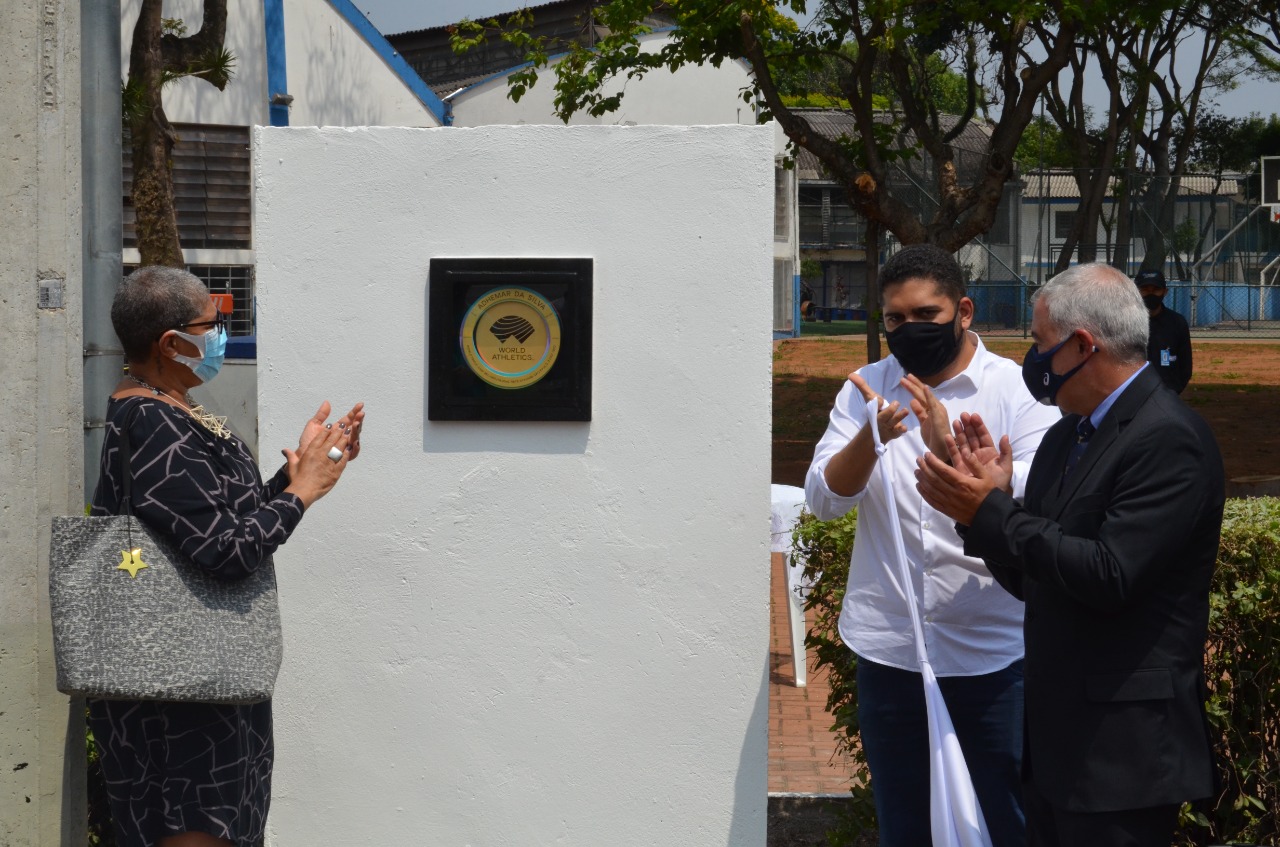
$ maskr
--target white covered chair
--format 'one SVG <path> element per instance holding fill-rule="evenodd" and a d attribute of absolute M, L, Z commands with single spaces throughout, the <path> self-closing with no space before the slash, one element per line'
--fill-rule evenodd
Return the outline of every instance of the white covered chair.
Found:
<path fill-rule="evenodd" d="M 786 576 L 788 603 L 788 617 L 794 663 L 794 674 L 797 687 L 807 686 L 807 665 L 805 645 L 806 626 L 804 610 L 805 599 L 811 586 L 803 580 L 803 567 L 793 564 L 791 560 L 792 544 L 792 533 L 805 504 L 804 490 L 794 486 L 771 484 L 771 551 L 782 553 L 787 557 L 784 572 Z"/>

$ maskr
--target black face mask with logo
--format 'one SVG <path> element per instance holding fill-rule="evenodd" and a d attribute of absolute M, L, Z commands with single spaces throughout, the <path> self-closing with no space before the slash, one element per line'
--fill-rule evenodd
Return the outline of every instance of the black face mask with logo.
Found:
<path fill-rule="evenodd" d="M 959 353 L 963 332 L 959 328 L 960 315 L 957 307 L 955 319 L 948 323 L 920 322 L 906 322 L 895 330 L 885 334 L 889 350 L 906 372 L 921 378 L 928 378 L 942 371 L 955 360 Z"/>
<path fill-rule="evenodd" d="M 1057 405 L 1057 394 L 1063 384 L 1080 370 L 1088 362 L 1088 358 L 1064 374 L 1055 374 L 1052 370 L 1052 360 L 1056 353 L 1075 336 L 1074 331 L 1056 345 L 1043 352 L 1037 352 L 1036 346 L 1032 345 L 1024 358 L 1022 369 L 1023 380 L 1028 390 L 1035 399 L 1045 405 Z M 1093 353 L 1098 349 L 1094 346 Z"/>

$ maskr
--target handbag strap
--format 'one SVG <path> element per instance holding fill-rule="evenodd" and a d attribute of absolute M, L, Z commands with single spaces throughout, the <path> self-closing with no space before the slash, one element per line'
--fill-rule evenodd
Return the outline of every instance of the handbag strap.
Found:
<path fill-rule="evenodd" d="M 134 409 L 130 412 L 120 430 L 120 440 L 119 447 L 122 476 L 121 481 L 123 514 L 128 517 L 134 517 L 132 507 L 132 445 L 130 435 L 130 429 L 137 415 L 141 413 L 142 402 L 134 404 Z M 131 531 L 133 521 L 126 521 L 126 533 L 130 549 L 134 549 Z"/>
<path fill-rule="evenodd" d="M 123 513 L 128 516 L 132 516 L 131 492 L 132 488 L 132 470 L 131 466 L 132 452 L 132 446 L 130 436 L 130 430 L 134 420 L 141 410 L 141 403 L 137 403 L 121 428 L 119 449 L 122 474 L 121 482 L 122 492 Z"/>

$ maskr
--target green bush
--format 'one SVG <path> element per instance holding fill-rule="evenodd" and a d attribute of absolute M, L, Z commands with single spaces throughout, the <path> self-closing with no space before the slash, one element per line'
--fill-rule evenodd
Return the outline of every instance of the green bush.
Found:
<path fill-rule="evenodd" d="M 837 752 L 852 758 L 855 773 L 849 813 L 841 826 L 828 834 L 832 847 L 851 847 L 860 843 L 877 829 L 873 796 L 864 754 L 860 746 L 857 707 L 856 663 L 854 655 L 839 638 L 838 623 L 847 580 L 849 562 L 856 530 L 856 511 L 831 521 L 819 521 L 805 510 L 794 532 L 793 561 L 804 564 L 804 579 L 813 584 L 805 605 L 808 623 L 805 645 L 816 658 L 817 667 L 826 668 L 830 684 L 827 709 L 834 719 L 831 729 L 837 737 Z"/>
<path fill-rule="evenodd" d="M 105 779 L 102 772 L 100 756 L 91 729 L 86 728 L 87 782 L 88 804 L 88 833 L 87 844 L 91 847 L 115 847 L 116 843 L 109 804 Z"/>
<path fill-rule="evenodd" d="M 1209 634 L 1206 651 L 1207 711 L 1215 733 L 1222 787 L 1220 793 L 1208 801 L 1184 807 L 1178 838 L 1178 844 L 1274 843 L 1280 833 L 1280 659 L 1276 640 L 1280 623 L 1280 499 L 1259 498 L 1227 501 L 1218 561 L 1211 588 Z M 840 752 L 851 756 L 856 766 L 852 808 L 847 825 L 829 836 L 834 845 L 852 844 L 876 827 L 870 780 L 858 740 L 857 695 L 854 656 L 840 640 L 837 627 L 856 527 L 855 513 L 824 523 L 805 513 L 796 528 L 794 557 L 814 584 L 806 603 L 810 621 L 806 644 L 816 657 L 816 665 L 827 670 L 832 690 L 827 702 Z"/>
<path fill-rule="evenodd" d="M 1185 843 L 1274 843 L 1280 834 L 1280 671 L 1277 638 L 1280 621 L 1280 501 L 1275 498 L 1228 500 L 1222 530 L 1222 538 L 1210 598 L 1209 639 L 1206 652 L 1206 674 L 1209 690 L 1207 709 L 1217 740 L 1222 791 L 1206 805 L 1184 814 Z"/>

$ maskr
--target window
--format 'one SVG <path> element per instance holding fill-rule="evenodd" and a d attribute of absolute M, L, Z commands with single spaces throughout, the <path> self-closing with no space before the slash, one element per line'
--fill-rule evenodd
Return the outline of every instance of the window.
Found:
<path fill-rule="evenodd" d="M 222 266 L 196 265 L 187 267 L 188 271 L 201 280 L 212 293 L 230 293 L 233 300 L 233 312 L 226 328 L 229 337 L 241 337 L 255 334 L 254 303 L 254 268 L 250 266 Z M 125 265 L 123 269 L 125 277 L 137 269 L 138 265 Z"/>
<path fill-rule="evenodd" d="M 1054 211 L 1054 239 L 1066 239 L 1069 235 L 1075 223 L 1077 213 L 1076 210 Z"/>
<path fill-rule="evenodd" d="M 774 258 L 774 271 L 773 326 L 775 331 L 794 331 L 794 266 L 792 260 Z"/>
<path fill-rule="evenodd" d="M 847 203 L 841 193 L 833 190 L 830 197 L 831 234 L 830 241 L 832 246 L 849 247 L 861 246 L 865 240 L 865 229 L 862 225 L 862 220 Z"/>
<path fill-rule="evenodd" d="M 802 244 L 821 245 L 825 243 L 823 227 L 823 188 L 801 187 L 799 197 L 799 239 Z"/>
<path fill-rule="evenodd" d="M 251 230 L 251 184 L 248 127 L 177 124 L 175 128 L 181 140 L 173 149 L 174 199 L 177 211 L 180 240 L 184 249 L 248 249 L 252 247 Z M 132 183 L 132 156 L 127 134 L 123 148 L 124 247 L 136 247 L 135 213 L 131 197 Z"/>
<path fill-rule="evenodd" d="M 793 213 L 793 198 L 792 194 L 794 171 L 778 166 L 775 169 L 775 181 L 774 238 L 775 242 L 788 242 L 790 238 L 791 217 Z"/>
<path fill-rule="evenodd" d="M 204 265 L 200 266 L 189 266 L 188 270 L 203 281 L 212 293 L 228 293 L 232 295 L 233 303 L 233 312 L 227 330 L 228 336 L 246 336 L 255 334 L 255 324 L 253 316 L 254 295 L 253 291 L 254 269 L 250 266 L 223 266 Z"/>

